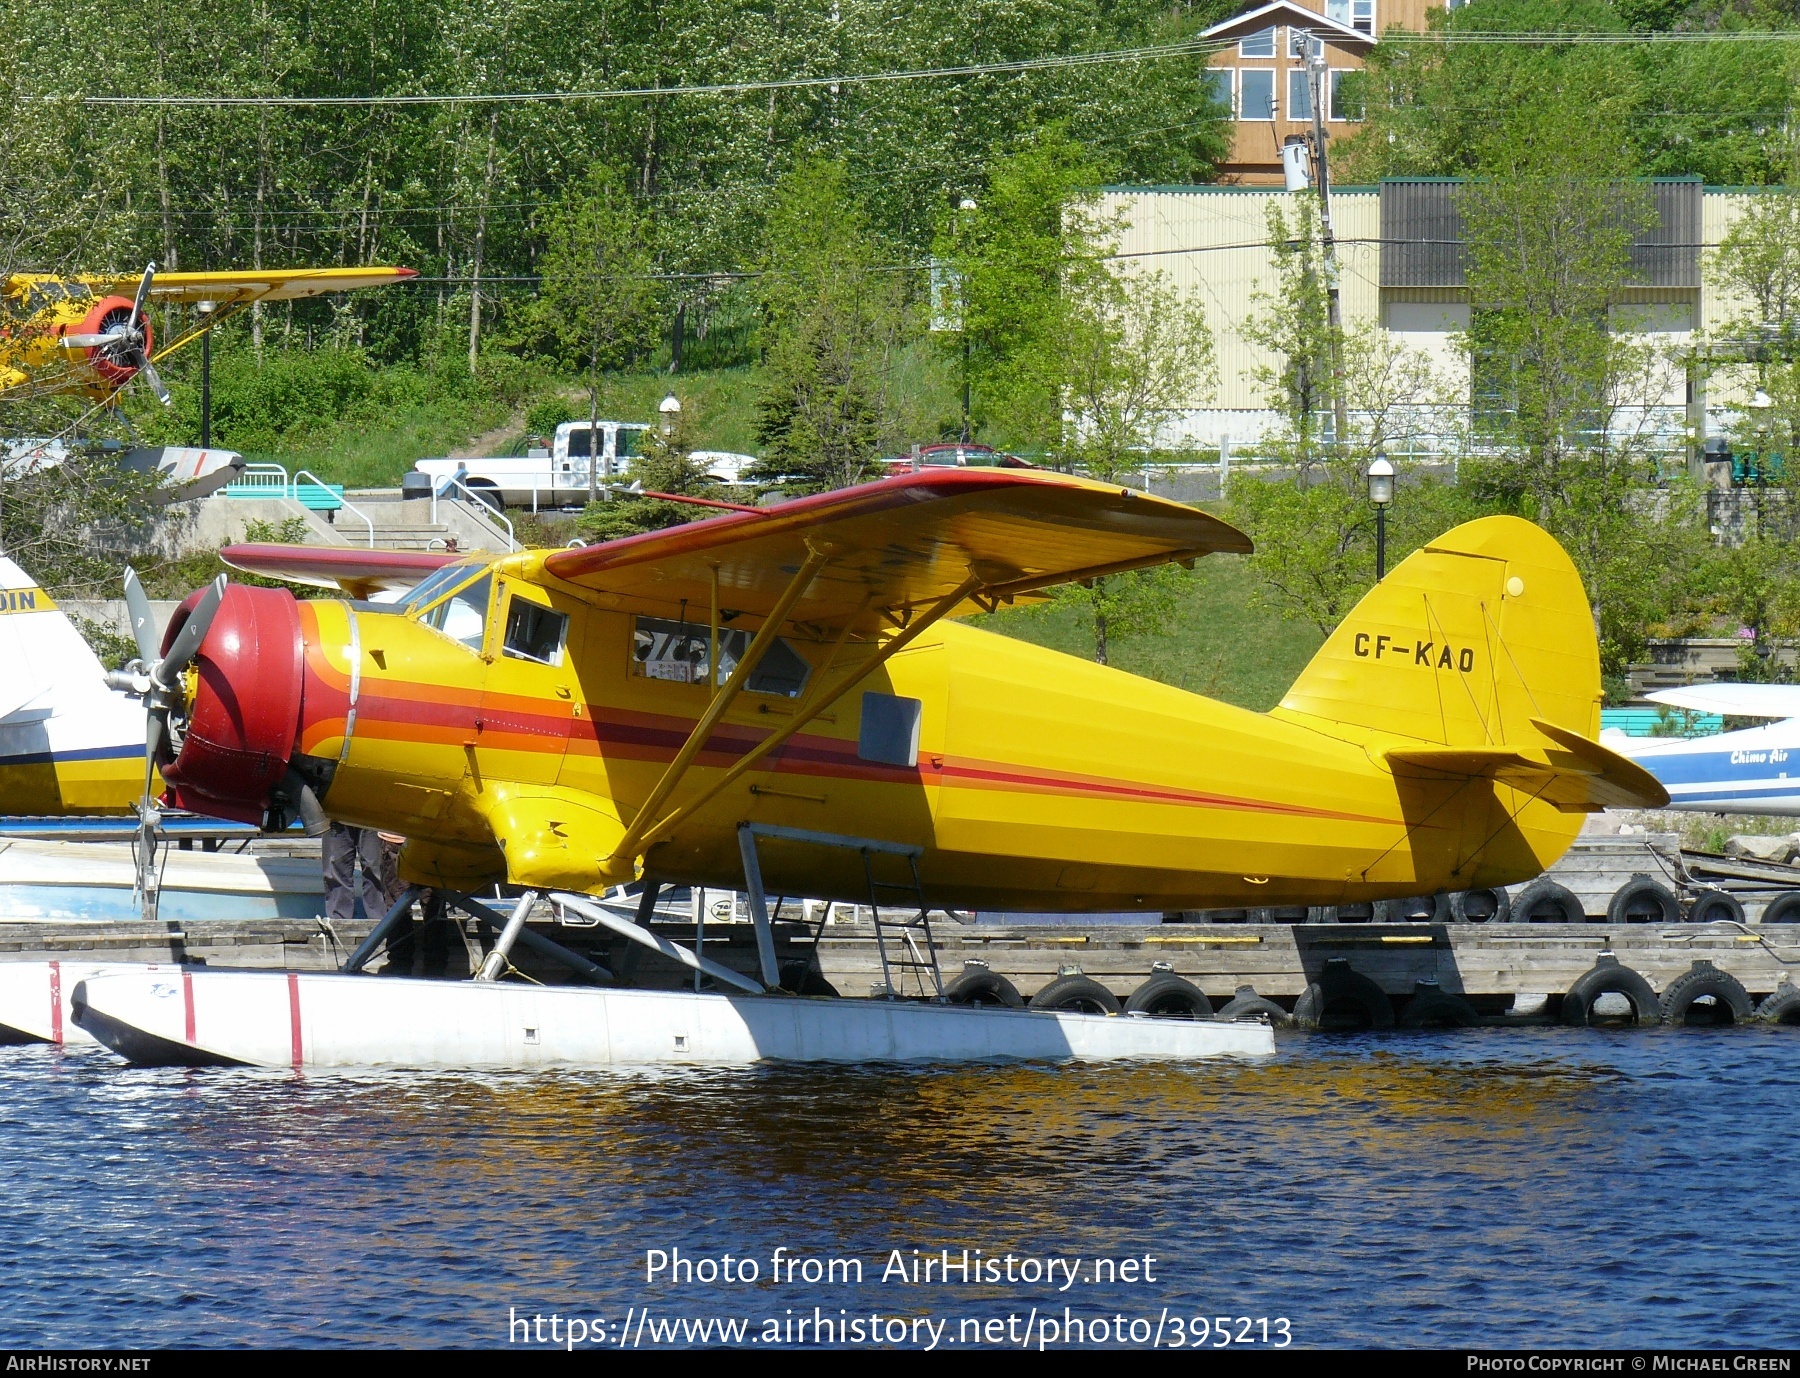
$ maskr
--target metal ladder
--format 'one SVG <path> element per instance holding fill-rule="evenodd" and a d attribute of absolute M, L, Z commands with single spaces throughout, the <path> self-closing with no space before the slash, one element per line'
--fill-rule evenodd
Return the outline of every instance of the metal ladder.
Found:
<path fill-rule="evenodd" d="M 916 994 L 920 998 L 943 1000 L 943 985 L 915 853 L 905 852 L 909 879 L 896 882 L 878 880 L 874 868 L 874 852 L 868 847 L 858 848 L 863 861 L 873 923 L 887 996 L 902 999 Z M 890 909 L 916 908 L 911 918 L 883 918 L 880 899 L 884 892 L 902 903 L 890 905 Z M 890 956 L 890 938 L 897 950 Z M 918 942 L 923 935 L 923 952 Z"/>
<path fill-rule="evenodd" d="M 773 940 L 757 849 L 757 838 L 771 838 L 856 851 L 862 856 L 884 982 L 875 993 L 892 998 L 907 998 L 906 979 L 910 974 L 918 998 L 943 1000 L 943 985 L 918 868 L 922 848 L 905 844 L 776 825 L 745 822 L 737 827 L 752 917 L 755 924 L 765 985 L 776 986 L 778 977 Z M 876 879 L 873 858 L 879 854 L 906 858 L 909 878 L 906 882 L 887 882 Z M 907 895 L 917 906 L 914 918 L 883 920 L 880 901 L 882 893 Z M 813 934 L 815 947 L 824 930 L 824 916 Z M 897 950 L 890 955 L 890 940 Z"/>

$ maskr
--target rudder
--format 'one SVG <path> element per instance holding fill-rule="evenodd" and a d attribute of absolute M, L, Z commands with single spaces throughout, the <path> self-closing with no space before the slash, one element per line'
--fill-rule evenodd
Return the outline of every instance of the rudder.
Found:
<path fill-rule="evenodd" d="M 1275 714 L 1358 727 L 1446 747 L 1487 747 L 1543 740 L 1530 721 L 1541 719 L 1589 739 L 1598 731 L 1601 691 L 1599 655 L 1590 605 L 1573 562 L 1548 532 L 1518 517 L 1488 517 L 1456 527 L 1410 556 L 1357 604 L 1293 684 Z"/>

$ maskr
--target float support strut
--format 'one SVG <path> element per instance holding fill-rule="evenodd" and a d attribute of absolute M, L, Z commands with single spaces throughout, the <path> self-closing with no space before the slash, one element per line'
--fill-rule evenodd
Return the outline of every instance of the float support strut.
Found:
<path fill-rule="evenodd" d="M 341 969 L 345 974 L 359 973 L 381 945 L 399 925 L 404 918 L 410 918 L 411 908 L 419 892 L 419 887 L 413 886 L 406 889 L 387 913 L 346 961 Z"/>
<path fill-rule="evenodd" d="M 744 871 L 749 905 L 764 985 L 773 988 L 779 986 L 779 970 L 758 857 L 756 839 L 749 823 L 739 825 L 737 832 Z"/>
<path fill-rule="evenodd" d="M 475 979 L 484 982 L 491 982 L 497 979 L 507 964 L 510 952 L 524 927 L 530 909 L 537 897 L 537 891 L 527 890 L 521 895 Z"/>
<path fill-rule="evenodd" d="M 582 974 L 597 984 L 610 984 L 615 978 L 610 970 L 525 927 L 521 927 L 516 936 L 517 943 L 547 959 L 560 963 Z M 496 933 L 500 933 L 509 922 L 493 910 L 467 896 L 447 894 L 446 900 L 475 918 Z"/>

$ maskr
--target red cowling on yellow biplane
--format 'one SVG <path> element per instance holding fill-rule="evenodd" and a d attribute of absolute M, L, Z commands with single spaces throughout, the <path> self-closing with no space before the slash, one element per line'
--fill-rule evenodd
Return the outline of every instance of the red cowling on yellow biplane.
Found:
<path fill-rule="evenodd" d="M 256 303 L 292 300 L 396 282 L 418 276 L 409 268 L 379 267 L 169 273 L 158 274 L 152 262 L 140 276 L 12 274 L 0 286 L 0 399 L 11 400 L 75 391 L 102 403 L 139 375 L 166 404 L 170 400 L 156 373 L 154 362 L 169 356 L 232 314 Z M 210 314 L 159 350 L 145 310 L 150 303 L 209 303 Z"/>
<path fill-rule="evenodd" d="M 1354 609 L 1271 713 L 1254 713 L 956 622 L 956 618 L 1072 580 L 1251 547 L 1245 535 L 1203 512 L 1119 487 L 1046 472 L 928 471 L 590 547 L 477 559 L 265 545 L 227 549 L 232 566 L 363 596 L 417 583 L 403 604 L 295 600 L 286 590 L 229 586 L 209 625 L 161 763 L 173 804 L 253 822 L 320 804 L 333 819 L 405 833 L 404 877 L 461 891 L 501 878 L 536 890 L 595 891 L 633 876 L 730 886 L 742 882 L 737 826 L 751 821 L 916 844 L 924 892 L 933 906 L 1079 911 L 1341 903 L 1514 882 L 1536 874 L 1565 850 L 1586 810 L 1667 802 L 1653 777 L 1594 742 L 1602 689 L 1591 612 L 1574 567 L 1553 539 L 1526 521 L 1498 516 L 1461 526 L 1408 558 Z M 775 839 L 764 842 L 766 884 L 776 893 L 866 899 L 861 859 Z"/>

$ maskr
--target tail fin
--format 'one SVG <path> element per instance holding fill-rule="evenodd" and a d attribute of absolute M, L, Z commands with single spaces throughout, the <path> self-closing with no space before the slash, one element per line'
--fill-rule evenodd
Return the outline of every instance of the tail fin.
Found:
<path fill-rule="evenodd" d="M 1313 726 L 1345 725 L 1412 741 L 1381 744 L 1395 773 L 1496 777 L 1526 786 L 1567 810 L 1626 805 L 1657 808 L 1668 798 L 1650 775 L 1596 743 L 1601 695 L 1599 656 L 1590 606 L 1573 563 L 1552 536 L 1522 518 L 1490 517 L 1457 527 L 1404 561 L 1347 616 L 1291 688 L 1275 713 Z"/>
<path fill-rule="evenodd" d="M 61 609 L 12 561 L 0 556 L 0 718 L 29 707 L 58 705 L 63 699 L 80 700 L 106 697 L 100 660 Z"/>

